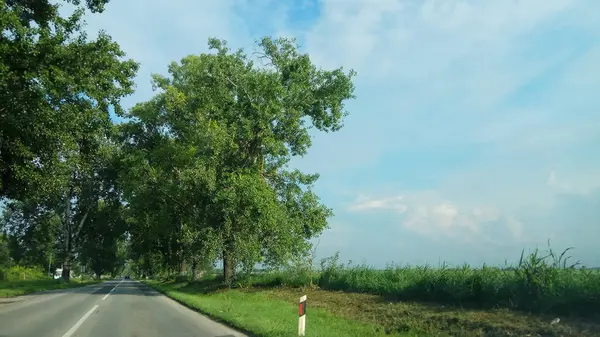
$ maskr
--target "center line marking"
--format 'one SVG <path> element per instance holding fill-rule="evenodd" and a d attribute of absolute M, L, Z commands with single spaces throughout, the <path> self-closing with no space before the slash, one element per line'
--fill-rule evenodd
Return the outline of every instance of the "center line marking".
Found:
<path fill-rule="evenodd" d="M 120 282 L 113 288 L 101 299 L 104 300 L 120 285 L 122 281 Z"/>
<path fill-rule="evenodd" d="M 96 305 L 93 308 L 87 312 L 84 316 L 80 318 L 74 326 L 61 337 L 68 337 L 72 336 L 85 320 L 100 306 Z"/>

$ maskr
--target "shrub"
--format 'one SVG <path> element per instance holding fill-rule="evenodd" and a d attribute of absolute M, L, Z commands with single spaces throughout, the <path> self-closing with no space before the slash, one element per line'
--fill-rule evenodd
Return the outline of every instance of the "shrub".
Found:
<path fill-rule="evenodd" d="M 16 281 L 17 280 L 32 280 L 47 279 L 51 278 L 40 268 L 36 267 L 13 266 L 4 270 L 0 270 L 0 280 Z"/>

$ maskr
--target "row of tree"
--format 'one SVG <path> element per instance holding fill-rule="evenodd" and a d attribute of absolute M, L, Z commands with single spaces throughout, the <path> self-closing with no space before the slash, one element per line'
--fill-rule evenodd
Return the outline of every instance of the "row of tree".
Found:
<path fill-rule="evenodd" d="M 243 50 L 231 51 L 223 40 L 209 39 L 210 53 L 188 56 L 169 66 L 169 76 L 153 75 L 156 96 L 125 112 L 119 105 L 120 98 L 133 93 L 133 81 L 139 64 L 125 58 L 118 44 L 102 31 L 96 39 L 89 39 L 82 31 L 84 8 L 101 13 L 106 0 L 89 0 L 85 6 L 73 1 L 79 8 L 69 17 L 60 17 L 57 5 L 44 1 L 0 0 L 0 56 L 0 197 L 5 200 L 1 224 L 4 235 L 0 240 L 0 264 L 4 251 L 13 264 L 46 266 L 51 257 L 63 267 L 63 278 L 68 279 L 73 263 L 90 267 L 97 275 L 119 272 L 127 258 L 138 274 L 150 276 L 160 272 L 191 270 L 192 275 L 205 266 L 222 260 L 225 280 L 230 283 L 239 271 L 252 270 L 257 263 L 276 267 L 309 251 L 309 240 L 323 232 L 333 211 L 322 204 L 311 189 L 319 175 L 303 173 L 288 166 L 291 157 L 305 154 L 311 144 L 309 130 L 338 131 L 346 114 L 343 103 L 353 97 L 353 71 L 318 69 L 306 54 L 300 53 L 294 40 L 264 38 L 257 43 L 259 51 L 249 57 Z M 125 119 L 121 124 L 111 122 L 111 112 Z"/>

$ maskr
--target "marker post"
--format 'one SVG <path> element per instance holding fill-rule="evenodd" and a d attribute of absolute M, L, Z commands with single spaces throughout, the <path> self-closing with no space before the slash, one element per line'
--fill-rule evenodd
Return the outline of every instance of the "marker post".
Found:
<path fill-rule="evenodd" d="M 305 336 L 306 315 L 306 306 L 307 296 L 305 295 L 300 298 L 299 305 L 299 316 L 298 335 L 301 336 Z"/>

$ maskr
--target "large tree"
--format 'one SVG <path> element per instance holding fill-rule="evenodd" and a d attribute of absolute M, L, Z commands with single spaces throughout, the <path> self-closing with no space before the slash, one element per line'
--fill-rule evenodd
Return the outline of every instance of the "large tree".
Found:
<path fill-rule="evenodd" d="M 61 17 L 58 12 L 59 4 L 53 4 L 45 0 L 0 0 L 0 194 L 0 198 L 5 197 L 13 199 L 47 196 L 63 188 L 64 182 L 60 181 L 65 150 L 75 147 L 89 126 L 105 127 L 110 124 L 109 111 L 112 107 L 117 114 L 123 113 L 119 103 L 120 98 L 133 92 L 133 79 L 138 65 L 130 60 L 122 60 L 124 54 L 115 42 L 102 31 L 96 39 L 89 39 L 82 30 L 84 7 L 79 7 L 69 18 Z M 107 0 L 88 0 L 87 5 L 93 11 L 101 11 Z M 72 0 L 71 3 L 79 4 L 78 0 Z"/>
<path fill-rule="evenodd" d="M 56 178 L 58 188 L 42 198 L 31 199 L 10 202 L 0 220 L 10 240 L 13 258 L 18 264 L 46 266 L 50 258 L 62 262 L 64 279 L 69 280 L 71 267 L 76 253 L 83 257 L 83 262 L 95 263 L 96 269 L 112 269 L 105 266 L 115 261 L 117 241 L 124 235 L 125 229 L 122 211 L 120 190 L 116 184 L 117 173 L 115 165 L 116 149 L 102 129 L 93 127 L 80 134 L 80 140 L 73 148 L 63 148 L 60 153 L 61 161 L 56 170 Z M 104 254 L 99 262 L 90 256 L 100 251 Z"/>
<path fill-rule="evenodd" d="M 120 247 L 125 239 L 125 224 L 123 214 L 123 208 L 119 200 L 100 200 L 98 208 L 93 211 L 80 238 L 81 243 L 78 248 L 80 261 L 85 265 L 89 265 L 98 278 L 105 273 L 114 274 L 121 267 L 124 262 L 123 256 L 120 256 Z"/>
<path fill-rule="evenodd" d="M 294 40 L 263 38 L 258 45 L 262 51 L 258 55 L 263 64 L 258 66 L 241 50 L 234 52 L 227 48 L 225 41 L 209 39 L 209 46 L 215 53 L 189 56 L 169 66 L 170 77 L 154 75 L 154 85 L 161 90 L 152 100 L 138 105 L 129 112 L 134 121 L 124 127 L 124 143 L 130 150 L 128 157 L 131 169 L 127 179 L 143 183 L 133 185 L 128 194 L 133 205 L 140 204 L 140 196 L 154 195 L 156 213 L 165 210 L 167 218 L 162 220 L 160 230 L 175 233 L 189 232 L 194 241 L 202 243 L 195 247 L 223 260 L 225 281 L 230 282 L 233 278 L 237 267 L 252 268 L 256 263 L 279 264 L 309 249 L 308 239 L 320 234 L 326 227 L 331 210 L 321 204 L 310 188 L 319 177 L 290 169 L 287 165 L 292 156 L 305 154 L 311 144 L 309 130 L 311 126 L 323 131 L 336 131 L 340 129 L 345 115 L 344 101 L 353 97 L 352 71 L 346 73 L 341 68 L 329 71 L 317 68 L 306 54 L 300 53 Z"/>
<path fill-rule="evenodd" d="M 107 143 L 112 125 L 109 114 L 111 110 L 118 114 L 123 113 L 118 101 L 124 96 L 133 93 L 133 79 L 138 66 L 133 60 L 123 60 L 124 54 L 115 42 L 102 31 L 96 39 L 89 39 L 82 29 L 85 6 L 93 12 L 101 12 L 108 0 L 88 0 L 84 6 L 77 0 L 65 1 L 76 5 L 76 10 L 68 17 L 59 16 L 59 5 L 45 0 L 0 0 L 0 60 L 0 198 L 24 200 L 60 220 L 55 237 L 61 248 L 59 256 L 64 265 L 63 278 L 69 279 L 71 263 L 79 241 L 80 234 L 90 213 L 96 209 L 99 201 L 106 197 L 107 189 L 103 184 L 102 171 L 105 165 Z M 25 226 L 25 233 L 29 233 L 32 226 Z"/>
<path fill-rule="evenodd" d="M 108 231 L 111 240 L 118 237 L 123 231 L 121 212 L 121 194 L 117 182 L 118 159 L 117 150 L 111 139 L 111 126 L 106 129 L 100 125 L 90 125 L 78 136 L 79 140 L 75 146 L 61 152 L 61 173 L 62 189 L 58 189 L 59 193 L 54 194 L 55 209 L 61 218 L 61 231 L 59 237 L 62 244 L 63 278 L 68 280 L 74 255 L 90 236 L 84 237 L 82 233 L 90 232 L 99 234 Z M 102 218 L 106 220 L 91 219 L 93 217 Z"/>

